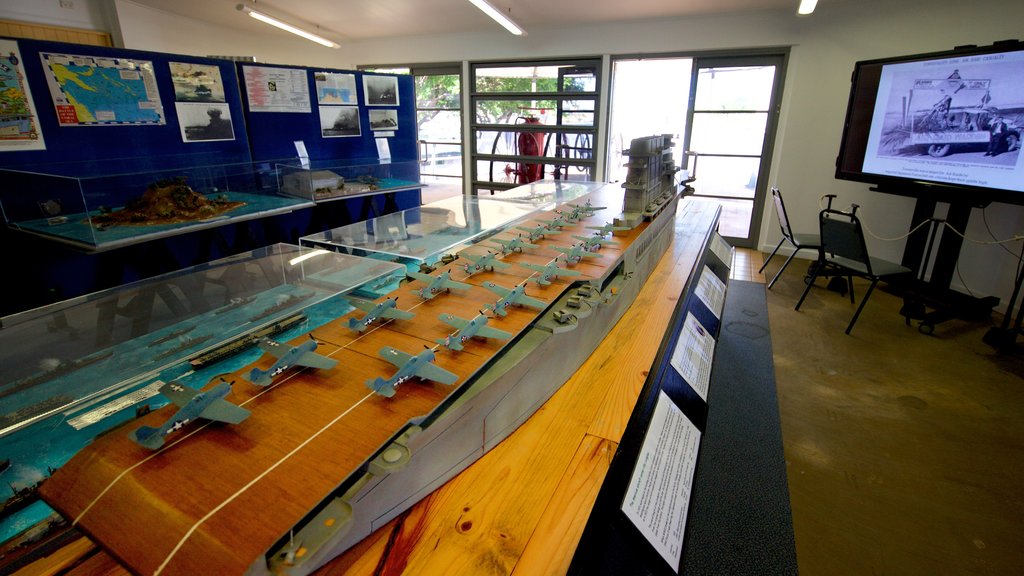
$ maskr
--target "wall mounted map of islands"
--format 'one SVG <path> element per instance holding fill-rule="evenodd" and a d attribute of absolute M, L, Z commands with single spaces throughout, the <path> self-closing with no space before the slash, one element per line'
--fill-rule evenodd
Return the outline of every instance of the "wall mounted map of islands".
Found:
<path fill-rule="evenodd" d="M 41 59 L 57 114 L 61 126 L 148 124 L 161 125 L 165 124 L 164 112 L 158 91 L 152 62 L 122 58 L 111 58 L 51 53 L 40 53 Z"/>
<path fill-rule="evenodd" d="M 0 150 L 44 150 L 45 146 L 32 97 L 25 75 L 17 42 L 6 40 L 0 40 Z"/>

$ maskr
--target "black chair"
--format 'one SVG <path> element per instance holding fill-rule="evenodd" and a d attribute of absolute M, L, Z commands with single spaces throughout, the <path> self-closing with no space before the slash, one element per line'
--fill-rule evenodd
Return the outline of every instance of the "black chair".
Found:
<path fill-rule="evenodd" d="M 762 272 L 780 248 L 784 242 L 788 241 L 795 248 L 768 285 L 769 290 L 774 284 L 799 251 L 803 249 L 808 249 L 818 251 L 821 245 L 819 234 L 796 234 L 792 232 L 783 200 L 778 187 L 772 187 L 771 190 L 783 237 L 758 271 Z"/>
<path fill-rule="evenodd" d="M 843 212 L 829 208 L 820 212 L 819 217 L 821 248 L 818 262 L 811 272 L 810 279 L 795 309 L 799 310 L 817 276 L 841 276 L 846 277 L 849 288 L 851 304 L 855 301 L 852 282 L 854 276 L 864 278 L 871 282 L 845 332 L 850 333 L 873 290 L 880 280 L 894 281 L 905 275 L 909 277 L 912 271 L 908 268 L 896 263 L 872 257 L 868 253 L 862 226 L 856 214 L 857 205 L 853 205 L 850 212 Z"/>

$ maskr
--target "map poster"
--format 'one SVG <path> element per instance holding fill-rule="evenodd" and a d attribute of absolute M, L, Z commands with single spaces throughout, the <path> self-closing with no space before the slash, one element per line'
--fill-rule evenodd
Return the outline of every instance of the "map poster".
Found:
<path fill-rule="evenodd" d="M 17 43 L 11 40 L 0 40 L 0 151 L 29 150 L 44 150 L 45 146 L 36 111 L 25 76 Z"/>
<path fill-rule="evenodd" d="M 243 66 L 244 79 L 250 112 L 268 112 L 307 113 L 311 112 L 311 102 L 305 69 L 278 68 L 258 66 Z"/>
<path fill-rule="evenodd" d="M 40 54 L 60 126 L 140 125 L 162 125 L 166 123 L 163 108 L 158 91 L 152 62 L 122 58 L 98 57 L 51 53 Z"/>
<path fill-rule="evenodd" d="M 354 74 L 348 74 L 325 72 L 315 72 L 314 77 L 319 105 L 357 105 L 356 82 Z"/>
<path fill-rule="evenodd" d="M 220 68 L 214 65 L 174 62 L 168 62 L 177 102 L 226 102 L 224 88 Z"/>

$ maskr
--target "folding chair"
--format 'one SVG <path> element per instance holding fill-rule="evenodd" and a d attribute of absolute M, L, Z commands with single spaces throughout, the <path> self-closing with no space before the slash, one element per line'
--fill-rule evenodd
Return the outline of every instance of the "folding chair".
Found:
<path fill-rule="evenodd" d="M 803 249 L 819 250 L 821 244 L 819 234 L 796 234 L 792 232 L 783 200 L 778 187 L 772 187 L 771 190 L 783 237 L 761 267 L 758 272 L 762 272 L 780 248 L 784 242 L 788 241 L 794 246 L 794 250 L 767 286 L 770 290 L 774 284 L 799 251 Z"/>
<path fill-rule="evenodd" d="M 870 256 L 867 250 L 863 229 L 855 213 L 858 205 L 853 205 L 850 213 L 829 208 L 821 211 L 819 215 L 821 246 L 818 265 L 814 267 L 806 287 L 795 309 L 799 310 L 816 278 L 821 275 L 838 276 L 845 276 L 848 280 L 851 304 L 855 301 L 853 292 L 852 277 L 856 276 L 870 280 L 870 284 L 845 332 L 850 333 L 873 290 L 880 280 L 891 280 L 903 275 L 909 275 L 912 271 L 908 268 L 896 263 Z"/>

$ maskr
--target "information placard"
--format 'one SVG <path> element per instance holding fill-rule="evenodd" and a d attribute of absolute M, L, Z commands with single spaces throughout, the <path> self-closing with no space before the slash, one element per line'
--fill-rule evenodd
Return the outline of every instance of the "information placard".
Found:
<path fill-rule="evenodd" d="M 251 112 L 308 113 L 312 110 L 305 69 L 280 68 L 257 66 L 243 66 L 245 86 Z"/>
<path fill-rule="evenodd" d="M 661 391 L 621 508 L 624 513 L 667 563 L 675 570 L 680 564 L 688 510 L 701 433 L 663 391 Z"/>
<path fill-rule="evenodd" d="M 691 313 L 688 311 L 674 350 L 670 359 L 670 364 L 706 403 L 714 350 L 715 340 Z"/>
<path fill-rule="evenodd" d="M 732 248 L 724 239 L 721 235 L 715 232 L 710 245 L 711 250 L 715 255 L 727 268 L 731 269 L 732 253 Z"/>
<path fill-rule="evenodd" d="M 714 273 L 711 269 L 705 266 L 694 293 L 718 319 L 720 319 L 724 303 L 725 291 L 725 284 Z"/>

